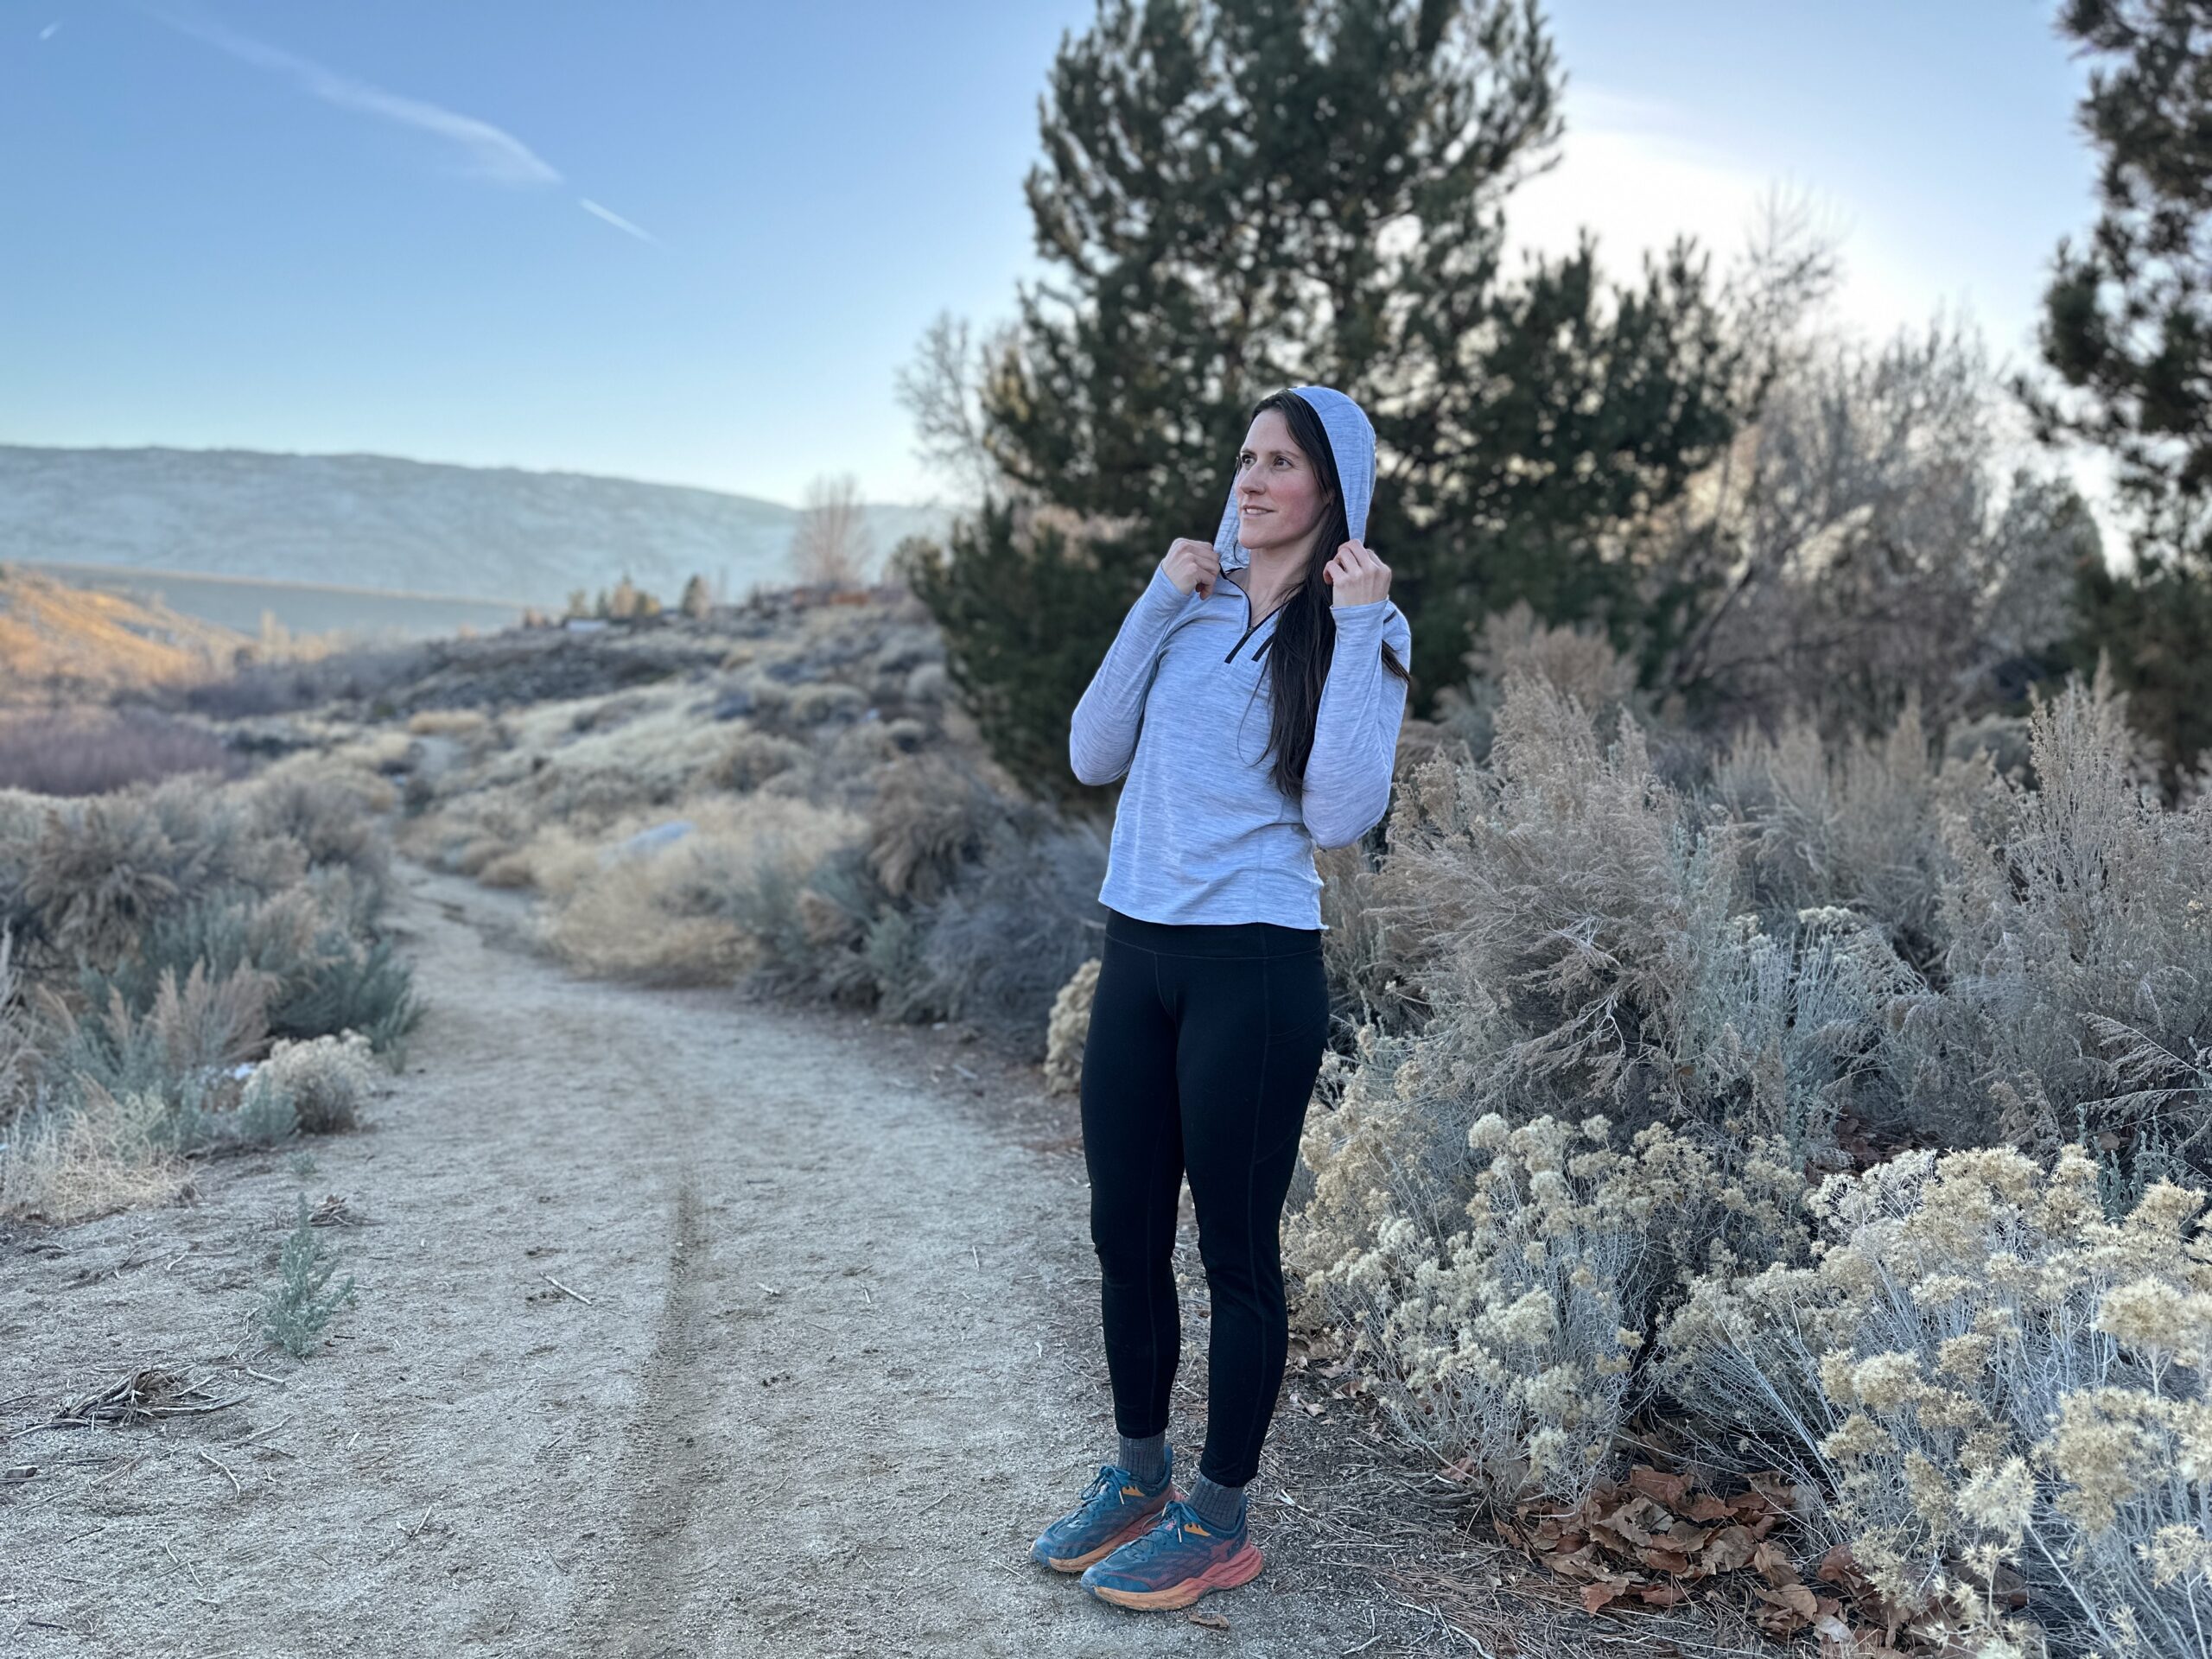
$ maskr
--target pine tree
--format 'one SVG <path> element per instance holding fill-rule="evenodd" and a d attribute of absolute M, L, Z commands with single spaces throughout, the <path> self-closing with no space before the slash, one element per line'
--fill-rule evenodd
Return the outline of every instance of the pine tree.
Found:
<path fill-rule="evenodd" d="M 1111 600 L 1074 622 L 1094 665 L 1119 617 L 1174 537 L 1211 537 L 1253 402 L 1287 385 L 1331 384 L 1360 399 L 1376 424 L 1382 481 L 1365 538 L 1393 568 L 1393 593 L 1414 619 L 1416 711 L 1440 684 L 1459 679 L 1471 620 L 1525 595 L 1549 617 L 1606 613 L 1623 632 L 1634 623 L 1630 586 L 1605 550 L 1616 517 L 1666 499 L 1734 428 L 1726 348 L 1690 251 L 1680 247 L 1632 293 L 1605 294 L 1589 246 L 1506 289 L 1499 281 L 1500 203 L 1560 131 L 1554 54 L 1532 0 L 1382 0 L 1351 7 L 1311 0 L 1102 0 L 1090 32 L 1062 43 L 1040 117 L 1044 155 L 1026 181 L 1039 251 L 1057 271 L 1019 293 L 1020 323 L 980 389 L 984 443 L 1011 487 L 1076 514 L 1087 530 L 1082 556 L 1111 575 Z M 1074 695 L 1035 714 L 1064 732 Z"/>
<path fill-rule="evenodd" d="M 679 609 L 685 617 L 695 620 L 704 619 L 712 610 L 713 601 L 704 575 L 694 573 L 686 582 L 679 600 Z"/>
<path fill-rule="evenodd" d="M 1084 556 L 1063 528 L 1031 505 L 987 497 L 976 520 L 955 522 L 946 550 L 919 537 L 907 537 L 896 548 L 891 567 L 939 622 L 946 640 L 946 668 L 995 758 L 1041 795 L 1079 792 L 1068 764 L 1068 720 L 1103 650 L 1094 637 L 1096 617 L 1126 608 L 1128 598 L 1116 574 Z"/>
<path fill-rule="evenodd" d="M 2116 680 L 2129 694 L 2131 719 L 2156 742 L 2171 781 L 2212 743 L 2212 0 L 2067 0 L 2057 27 L 2108 60 L 2094 70 L 2079 111 L 2081 126 L 2101 156 L 2098 185 L 2103 208 L 2084 245 L 2060 240 L 2039 331 L 2040 353 L 2065 390 L 2046 391 L 2024 374 L 2012 383 L 2044 442 L 2082 439 L 2108 452 L 2131 518 L 2132 573 L 2085 568 L 2077 592 L 2083 620 L 2075 650 L 2079 667 L 2109 652 Z"/>

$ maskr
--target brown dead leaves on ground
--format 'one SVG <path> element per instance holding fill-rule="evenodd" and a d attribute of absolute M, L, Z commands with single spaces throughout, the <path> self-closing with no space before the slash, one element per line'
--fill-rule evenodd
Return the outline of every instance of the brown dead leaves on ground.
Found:
<path fill-rule="evenodd" d="M 1329 1400 L 1351 1401 L 1370 1392 L 1370 1378 L 1357 1370 L 1351 1358 L 1341 1357 L 1325 1360 L 1314 1354 L 1301 1343 L 1293 1343 L 1287 1363 L 1287 1398 L 1310 1417 L 1319 1418 L 1325 1414 Z M 1306 1391 L 1301 1391 L 1300 1382 L 1306 1384 Z"/>
<path fill-rule="evenodd" d="M 1815 1632 L 1824 1659 L 1888 1659 L 1942 1648 L 1948 1621 L 1887 1602 L 1855 1566 L 1844 1545 L 1830 1550 L 1813 1569 L 1808 1585 L 1784 1548 L 1769 1535 L 1795 1509 L 1799 1493 L 1780 1475 L 1753 1476 L 1749 1490 L 1726 1498 L 1693 1489 L 1688 1477 L 1638 1465 L 1624 1483 L 1605 1482 L 1574 1511 L 1557 1511 L 1538 1499 L 1518 1505 L 1512 1521 L 1497 1521 L 1499 1534 L 1561 1578 L 1580 1582 L 1582 1605 L 1592 1614 L 1623 1602 L 1669 1609 L 1688 1599 L 1701 1580 L 1721 1580 L 1750 1591 L 1749 1618 L 1768 1636 L 1784 1642 L 1809 1629 Z"/>

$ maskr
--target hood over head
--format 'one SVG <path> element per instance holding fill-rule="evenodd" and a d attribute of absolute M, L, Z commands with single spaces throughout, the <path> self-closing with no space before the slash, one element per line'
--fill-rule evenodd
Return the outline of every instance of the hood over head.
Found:
<path fill-rule="evenodd" d="M 1330 387 L 1306 385 L 1291 389 L 1316 410 L 1329 441 L 1341 485 L 1350 537 L 1363 540 L 1375 479 L 1376 433 L 1361 405 L 1346 395 Z M 1224 570 L 1243 569 L 1250 563 L 1250 553 L 1238 541 L 1239 516 L 1233 479 L 1224 512 L 1214 541 L 1219 564 Z"/>

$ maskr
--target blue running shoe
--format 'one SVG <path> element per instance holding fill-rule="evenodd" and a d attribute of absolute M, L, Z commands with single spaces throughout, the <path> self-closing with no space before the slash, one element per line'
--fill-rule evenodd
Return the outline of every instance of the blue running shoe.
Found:
<path fill-rule="evenodd" d="M 1168 1466 L 1157 1486 L 1146 1487 L 1125 1467 L 1104 1463 L 1083 1493 L 1080 1505 L 1047 1528 L 1033 1544 L 1032 1559 L 1060 1572 L 1080 1572 L 1144 1532 L 1156 1519 L 1164 1505 L 1182 1495 L 1172 1484 L 1173 1448 L 1168 1449 Z"/>
<path fill-rule="evenodd" d="M 1205 1524 L 1186 1502 L 1169 1501 L 1155 1526 L 1085 1569 L 1080 1582 L 1097 1598 L 1122 1606 L 1141 1609 L 1177 1609 L 1186 1607 L 1211 1590 L 1233 1588 L 1255 1578 L 1264 1562 L 1259 1548 L 1249 1540 L 1248 1524 L 1242 1520 L 1234 1532 L 1218 1532 Z"/>

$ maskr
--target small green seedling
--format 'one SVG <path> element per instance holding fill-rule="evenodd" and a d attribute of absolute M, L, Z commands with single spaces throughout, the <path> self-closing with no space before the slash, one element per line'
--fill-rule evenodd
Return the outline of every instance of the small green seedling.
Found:
<path fill-rule="evenodd" d="M 297 1220 L 279 1255 L 279 1281 L 265 1294 L 260 1315 L 262 1334 L 296 1358 L 304 1357 L 340 1306 L 355 1300 L 354 1279 L 350 1273 L 335 1290 L 325 1290 L 338 1265 L 337 1254 L 311 1222 L 304 1194 L 298 1197 Z"/>

